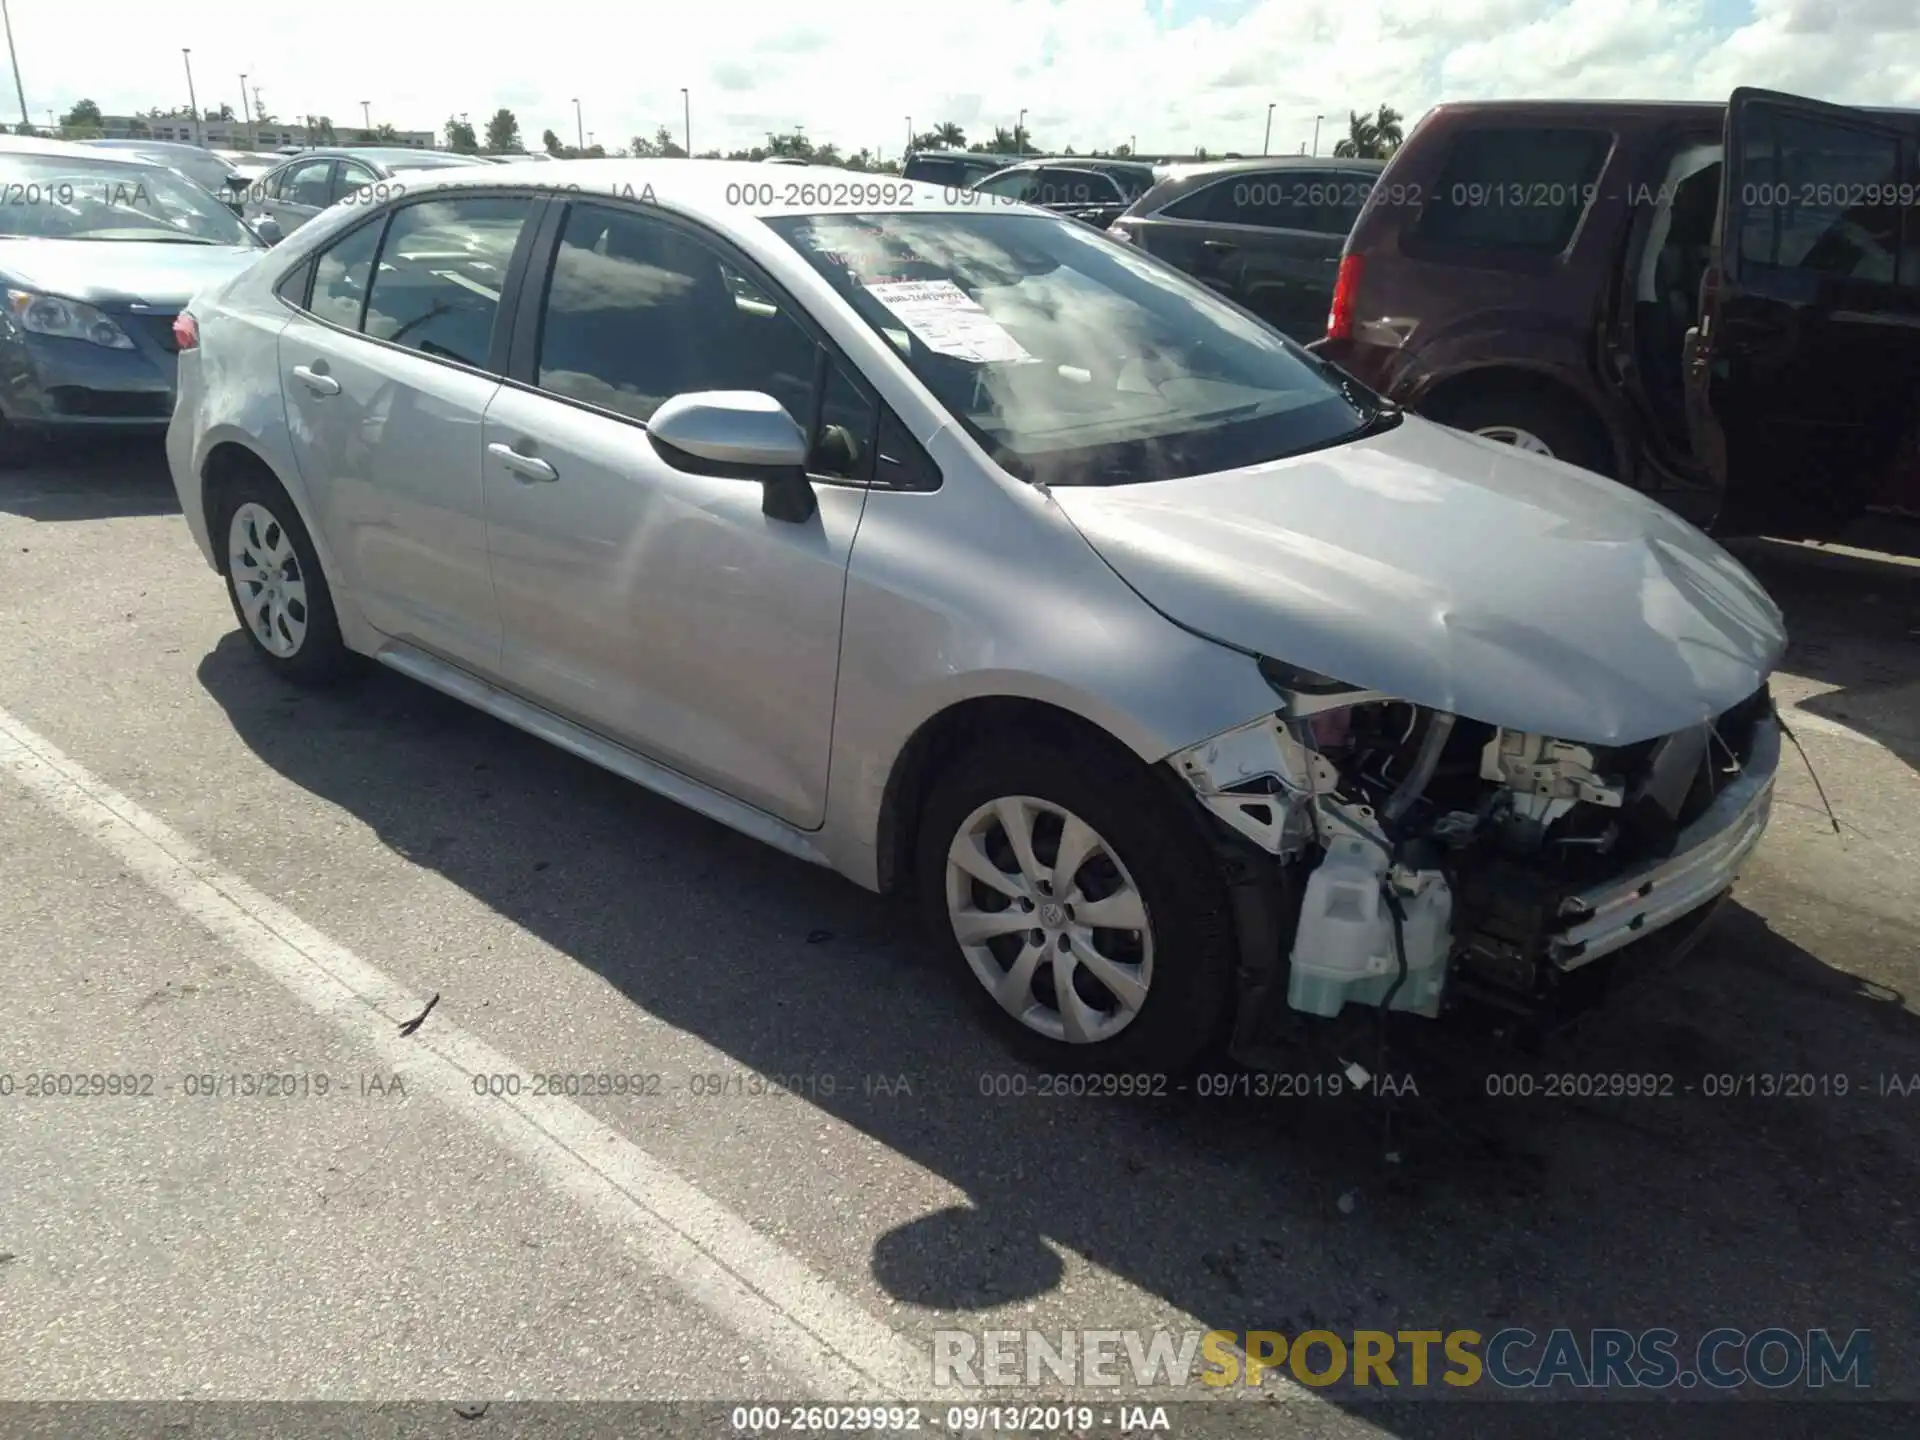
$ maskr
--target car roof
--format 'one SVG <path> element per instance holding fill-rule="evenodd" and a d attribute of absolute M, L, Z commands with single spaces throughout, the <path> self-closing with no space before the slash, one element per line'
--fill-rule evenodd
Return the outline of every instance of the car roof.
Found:
<path fill-rule="evenodd" d="M 1152 173 L 1157 167 L 1151 162 L 1120 158 L 1056 155 L 1030 157 L 1002 167 L 1000 173 L 1041 167 L 1074 168 L 1093 170 L 1119 170 Z"/>
<path fill-rule="evenodd" d="M 766 165 L 754 161 L 613 157 L 436 169 L 410 175 L 405 201 L 435 191 L 518 189 L 639 200 L 696 217 L 714 227 L 737 234 L 759 228 L 745 222 L 784 215 L 881 213 L 901 211 L 978 214 L 977 199 L 932 181 L 911 181 L 891 174 L 815 166 L 806 178 L 774 179 Z M 820 203 L 822 193 L 841 195 L 842 204 Z M 746 194 L 765 199 L 765 203 L 747 202 Z M 1047 216 L 1041 207 L 1030 207 L 1034 216 Z"/>
<path fill-rule="evenodd" d="M 103 152 L 100 147 L 78 143 L 11 135 L 0 133 L 0 154 L 20 154 L 62 156 L 73 159 L 85 159 L 94 163 L 127 167 L 131 169 L 170 169 L 136 153 Z"/>
<path fill-rule="evenodd" d="M 1142 216 L 1152 213 L 1222 177 L 1243 174 L 1291 170 L 1342 170 L 1372 174 L 1380 174 L 1388 162 L 1382 159 L 1353 157 L 1284 155 L 1258 158 L 1183 163 L 1169 166 L 1161 173 L 1157 183 L 1133 201 L 1128 214 Z"/>
<path fill-rule="evenodd" d="M 1386 159 L 1361 157 L 1283 155 L 1229 160 L 1178 162 L 1166 166 L 1165 180 L 1203 178 L 1240 173 L 1281 169 L 1323 169 L 1334 168 L 1379 172 L 1388 163 Z"/>
<path fill-rule="evenodd" d="M 1609 100 L 1525 99 L 1444 102 L 1428 112 L 1430 116 L 1446 115 L 1453 118 L 1486 116 L 1518 120 L 1532 118 L 1571 119 L 1582 117 L 1598 118 L 1668 119 L 1673 118 L 1716 119 L 1726 113 L 1725 101 L 1682 101 L 1626 98 Z M 1892 106 L 1843 106 L 1863 114 L 1912 118 L 1920 115 L 1920 108 Z"/>
<path fill-rule="evenodd" d="M 448 168 L 479 168 L 488 162 L 482 156 L 457 155 L 452 152 L 401 146 L 320 146 L 311 147 L 283 157 L 287 161 L 321 158 L 359 158 L 390 166 L 429 156 L 428 164 Z"/>

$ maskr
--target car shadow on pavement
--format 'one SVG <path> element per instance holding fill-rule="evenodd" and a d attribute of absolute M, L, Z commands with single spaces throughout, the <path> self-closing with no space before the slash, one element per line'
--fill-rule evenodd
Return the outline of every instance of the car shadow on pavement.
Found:
<path fill-rule="evenodd" d="M 160 441 L 150 438 L 109 438 L 78 442 L 67 442 L 14 469 L 0 470 L 0 511 L 36 521 L 55 522 L 104 519 L 120 516 L 179 515 L 180 507 Z"/>
<path fill-rule="evenodd" d="M 1741 545 L 1740 556 L 1783 609 L 1791 639 L 1781 670 L 1833 688 L 1799 702 L 1799 708 L 1879 742 L 1912 767 L 1920 770 L 1920 564 L 1856 555 L 1837 555 L 1774 542 L 1751 542 Z"/>
<path fill-rule="evenodd" d="M 1468 1065 L 1411 1071 L 1421 1094 L 1394 1107 L 1359 1097 L 1096 1099 L 1042 1096 L 1040 1076 L 1005 1057 L 896 904 L 772 851 L 425 688 L 377 669 L 349 692 L 308 696 L 282 687 L 231 632 L 199 665 L 199 680 L 268 767 L 371 827 L 385 843 L 607 980 L 642 1009 L 764 1075 L 910 1076 L 911 1098 L 844 1087 L 810 1102 L 960 1189 L 966 1204 L 916 1219 L 879 1237 L 870 1259 L 876 1283 L 904 1307 L 942 1307 L 976 1330 L 1022 1326 L 1018 1306 L 1060 1283 L 1063 1251 L 1078 1254 L 1214 1329 L 1309 1331 L 1667 1326 L 1692 1339 L 1715 1327 L 1872 1330 L 1877 1388 L 1920 1377 L 1911 1284 L 1920 1264 L 1920 1095 L 1882 1095 L 1888 1077 L 1920 1079 L 1920 1023 L 1898 995 L 1853 977 L 1847 952 L 1823 961 L 1785 938 L 1759 913 L 1730 903 L 1694 953 L 1532 1058 L 1481 1050 Z M 1493 1417 L 1482 1404 L 1373 1405 L 1362 1392 L 1325 1392 L 1361 1418 L 1405 1437 L 1492 1434 Z M 1651 1097 L 1551 1097 L 1555 1076 L 1654 1076 Z M 1591 1433 L 1603 1411 L 1553 1406 L 1520 1427 L 1530 1435 Z M 1089 1312 L 1072 1321 L 1087 1328 L 1136 1323 Z M 1831 1411 L 1810 1416 L 1805 1434 L 1834 1434 Z M 1657 1433 L 1641 1406 L 1632 1433 Z"/>

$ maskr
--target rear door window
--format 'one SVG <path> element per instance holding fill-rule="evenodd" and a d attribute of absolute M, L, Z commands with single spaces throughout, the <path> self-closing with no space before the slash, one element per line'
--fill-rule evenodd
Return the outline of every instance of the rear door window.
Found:
<path fill-rule="evenodd" d="M 1344 235 L 1367 195 L 1367 184 L 1357 177 L 1329 170 L 1289 168 L 1233 174 L 1177 201 L 1162 212 L 1170 218 L 1193 219 L 1265 229 Z"/>
<path fill-rule="evenodd" d="M 1018 170 L 983 180 L 975 187 L 981 193 L 1006 199 L 1031 202 L 1031 196 L 1037 189 L 1037 176 L 1034 170 Z"/>
<path fill-rule="evenodd" d="M 1081 169 L 1062 167 L 1041 167 L 1034 175 L 1031 190 L 1025 197 L 1029 202 L 1045 206 L 1111 204 L 1123 198 L 1116 183 L 1106 175 Z"/>
<path fill-rule="evenodd" d="M 1867 282 L 1920 284 L 1911 258 L 1905 275 L 1899 274 L 1901 200 L 1912 201 L 1911 183 L 1902 192 L 1899 137 L 1891 132 L 1756 105 L 1740 131 L 1739 259 L 1743 275 L 1757 266 Z"/>
<path fill-rule="evenodd" d="M 1614 138 L 1608 131 L 1585 128 L 1480 128 L 1460 134 L 1423 207 L 1413 235 L 1416 240 L 1435 246 L 1558 253 L 1568 246 L 1591 199 Z"/>
<path fill-rule="evenodd" d="M 292 166 L 284 177 L 276 197 L 285 202 L 323 210 L 330 202 L 330 180 L 334 163 L 331 159 L 317 159 Z"/>
<path fill-rule="evenodd" d="M 366 307 L 363 329 L 368 336 L 476 368 L 488 368 L 501 290 L 519 235 L 534 207 L 530 199 L 507 196 L 477 196 L 407 204 L 392 213 Z"/>

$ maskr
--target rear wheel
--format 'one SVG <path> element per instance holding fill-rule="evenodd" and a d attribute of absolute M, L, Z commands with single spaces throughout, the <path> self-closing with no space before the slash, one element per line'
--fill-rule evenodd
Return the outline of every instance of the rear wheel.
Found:
<path fill-rule="evenodd" d="M 1491 387 L 1484 389 L 1467 389 L 1443 396 L 1423 408 L 1430 419 L 1531 453 L 1557 459 L 1611 477 L 1614 466 L 1597 421 L 1573 402 L 1551 395 L 1526 390 Z"/>
<path fill-rule="evenodd" d="M 214 534 L 234 611 L 256 654 L 282 677 L 297 685 L 318 686 L 336 682 L 352 671 L 354 658 L 342 641 L 327 582 L 306 529 L 289 497 L 273 479 L 249 470 L 228 482 L 216 513 Z"/>
<path fill-rule="evenodd" d="M 1129 762 L 1015 740 L 972 751 L 937 782 L 923 812 L 917 867 L 918 891 L 925 921 L 961 983 L 1009 1044 L 1035 1062 L 1061 1069 L 1174 1073 L 1184 1069 L 1221 1036 L 1228 1018 L 1234 935 L 1225 888 L 1196 824 Z"/>

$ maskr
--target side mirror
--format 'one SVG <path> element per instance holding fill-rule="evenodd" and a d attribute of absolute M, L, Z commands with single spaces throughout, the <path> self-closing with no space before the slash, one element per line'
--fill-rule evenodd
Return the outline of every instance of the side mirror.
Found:
<path fill-rule="evenodd" d="M 813 516 L 818 506 L 807 472 L 808 448 L 805 434 L 777 400 L 765 393 L 745 391 L 705 391 L 674 396 L 662 404 L 647 423 L 647 434 L 657 453 L 671 466 L 692 473 L 760 481 L 763 486 L 763 513 L 775 519 L 801 524 Z"/>
<path fill-rule="evenodd" d="M 269 246 L 274 246 L 280 243 L 285 237 L 277 221 L 270 215 L 263 215 L 251 223 L 256 234 Z"/>

